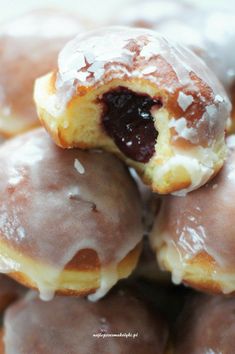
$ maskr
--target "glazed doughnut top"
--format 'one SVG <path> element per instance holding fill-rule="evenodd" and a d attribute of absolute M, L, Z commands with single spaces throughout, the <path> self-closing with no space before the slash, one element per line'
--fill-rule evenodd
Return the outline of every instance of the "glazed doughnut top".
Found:
<path fill-rule="evenodd" d="M 228 158 L 219 174 L 209 183 L 184 197 L 167 196 L 163 198 L 160 212 L 156 220 L 152 236 L 153 243 L 161 243 L 163 239 L 168 245 L 176 248 L 183 262 L 191 259 L 200 253 L 205 252 L 214 259 L 221 268 L 233 272 L 235 268 L 235 226 L 234 222 L 235 208 L 234 199 L 235 201 L 235 136 L 230 136 L 227 140 L 229 151 Z"/>
<path fill-rule="evenodd" d="M 53 352 L 57 354 L 93 354 L 97 353 L 108 354 L 114 354 L 129 353 L 142 354 L 146 352 L 150 354 L 163 354 L 167 338 L 167 331 L 165 323 L 158 314 L 148 310 L 146 304 L 121 289 L 116 294 L 112 294 L 96 303 L 92 303 L 84 299 L 80 299 L 61 297 L 57 297 L 52 301 L 47 303 L 39 300 L 33 295 L 27 299 L 21 301 L 12 306 L 7 311 L 4 321 L 5 336 L 4 340 L 5 344 L 5 354 L 50 354 Z M 119 335 L 124 333 L 129 334 L 137 335 L 135 338 L 130 336 L 128 337 L 120 336 L 108 337 L 109 334 Z"/>
<path fill-rule="evenodd" d="M 204 146 L 211 146 L 215 139 L 220 140 L 224 135 L 225 126 L 230 113 L 230 104 L 226 94 L 214 75 L 202 62 L 199 58 L 186 48 L 171 44 L 159 34 L 150 30 L 121 27 L 109 27 L 79 35 L 73 40 L 69 42 L 59 54 L 58 65 L 58 70 L 52 90 L 54 92 L 46 102 L 42 102 L 43 108 L 55 118 L 63 113 L 68 103 L 76 96 L 82 96 L 92 88 L 97 88 L 114 80 L 130 80 L 134 78 L 144 80 L 158 88 L 163 107 L 167 109 L 171 116 L 170 126 L 175 133 L 173 135 L 186 140 L 192 144 Z M 172 138 L 174 143 L 176 139 Z"/>
<path fill-rule="evenodd" d="M 115 266 L 141 241 L 143 234 L 143 229 L 141 221 L 141 205 L 138 191 L 125 166 L 116 158 L 110 154 L 97 151 L 64 150 L 56 147 L 43 129 L 38 129 L 8 141 L 0 147 L 0 163 L 4 168 L 0 176 L 0 241 L 24 256 L 43 263 L 56 269 L 54 282 L 59 277 L 60 273 L 79 251 L 86 249 L 90 249 L 96 252 L 101 266 Z M 0 263 L 0 271 L 5 272 L 20 271 L 20 264 L 14 262 L 1 254 Z M 46 288 L 47 284 L 39 282 L 38 287 L 41 292 L 51 290 Z M 49 271 L 47 277 L 51 277 Z"/>
<path fill-rule="evenodd" d="M 218 296 L 212 297 L 204 295 L 196 296 L 188 303 L 179 320 L 176 324 L 176 336 L 174 344 L 174 354 L 180 354 L 188 353 L 193 354 L 229 354 L 234 352 L 235 332 L 235 299 Z"/>
<path fill-rule="evenodd" d="M 46 10 L 35 10 L 1 26 L 0 31 L 0 117 L 0 132 L 7 136 L 10 136 L 36 125 L 39 125 L 33 101 L 33 89 L 34 81 L 38 76 L 42 75 L 55 66 L 58 52 L 69 39 L 76 34 L 84 30 L 84 26 L 76 16 L 57 10 L 48 9 Z M 10 117 L 17 118 L 13 124 Z"/>

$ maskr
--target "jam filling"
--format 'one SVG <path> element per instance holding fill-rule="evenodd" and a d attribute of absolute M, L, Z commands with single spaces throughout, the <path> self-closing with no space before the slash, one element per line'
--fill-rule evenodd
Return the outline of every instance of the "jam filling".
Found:
<path fill-rule="evenodd" d="M 106 132 L 115 142 L 124 155 L 138 162 L 147 163 L 153 155 L 155 151 L 155 145 L 158 134 L 154 125 L 154 121 L 150 111 L 154 107 L 161 108 L 162 104 L 161 100 L 152 98 L 145 94 L 138 94 L 124 87 L 120 87 L 104 94 L 102 98 L 104 109 L 102 123 Z"/>

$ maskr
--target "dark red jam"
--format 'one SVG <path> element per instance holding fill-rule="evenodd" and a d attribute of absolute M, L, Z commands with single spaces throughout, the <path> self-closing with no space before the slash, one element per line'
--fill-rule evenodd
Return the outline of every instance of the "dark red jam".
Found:
<path fill-rule="evenodd" d="M 120 87 L 104 94 L 102 100 L 104 107 L 102 123 L 106 132 L 115 142 L 124 155 L 138 162 L 147 163 L 153 155 L 155 151 L 155 145 L 158 134 L 154 126 L 154 122 L 150 111 L 155 105 L 158 109 L 162 107 L 162 102 L 158 99 L 153 99 L 147 95 L 143 94 L 137 94 L 124 87 Z"/>

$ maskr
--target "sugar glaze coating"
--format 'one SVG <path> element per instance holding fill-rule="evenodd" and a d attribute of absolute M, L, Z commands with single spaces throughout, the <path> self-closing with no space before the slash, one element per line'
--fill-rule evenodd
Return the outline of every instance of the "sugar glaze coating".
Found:
<path fill-rule="evenodd" d="M 63 150 L 55 146 L 43 129 L 38 129 L 7 142 L 0 148 L 0 159 L 4 169 L 0 177 L 0 241 L 24 256 L 53 267 L 54 271 L 42 278 L 33 267 L 27 270 L 33 277 L 43 298 L 52 296 L 61 272 L 80 250 L 87 249 L 94 250 L 98 255 L 101 269 L 101 287 L 97 293 L 97 297 L 102 296 L 117 280 L 117 264 L 141 241 L 143 234 L 143 229 L 141 221 L 141 205 L 137 189 L 124 165 L 117 159 L 110 154 L 96 151 L 87 152 L 76 150 Z M 21 269 L 21 264 L 1 253 L 0 264 L 0 270 L 4 272 L 13 272 Z M 102 272 L 107 266 L 110 271 L 106 274 Z M 50 281 L 54 284 L 54 288 L 48 288 Z"/>

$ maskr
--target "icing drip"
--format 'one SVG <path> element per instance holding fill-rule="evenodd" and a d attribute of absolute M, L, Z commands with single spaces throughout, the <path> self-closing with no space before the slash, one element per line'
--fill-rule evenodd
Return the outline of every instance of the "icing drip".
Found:
<path fill-rule="evenodd" d="M 78 150 L 64 150 L 57 148 L 41 128 L 5 143 L 0 150 L 0 159 L 5 167 L 0 177 L 0 239 L 2 243 L 0 258 L 0 271 L 5 272 L 23 271 L 37 284 L 43 299 L 48 300 L 52 298 L 59 282 L 61 273 L 68 264 L 75 258 L 79 259 L 78 252 L 84 250 L 94 250 L 98 257 L 98 261 L 93 255 L 91 261 L 87 259 L 81 269 L 85 269 L 89 266 L 96 268 L 101 267 L 101 288 L 95 298 L 102 297 L 117 280 L 117 265 L 132 250 L 140 243 L 143 235 L 143 228 L 141 222 L 141 205 L 136 187 L 122 163 L 117 159 L 109 154 L 96 151 L 86 152 Z M 38 261 L 43 271 L 39 272 L 36 265 Z M 73 264 L 71 271 L 76 273 Z M 83 169 L 81 174 L 81 165 Z"/>

